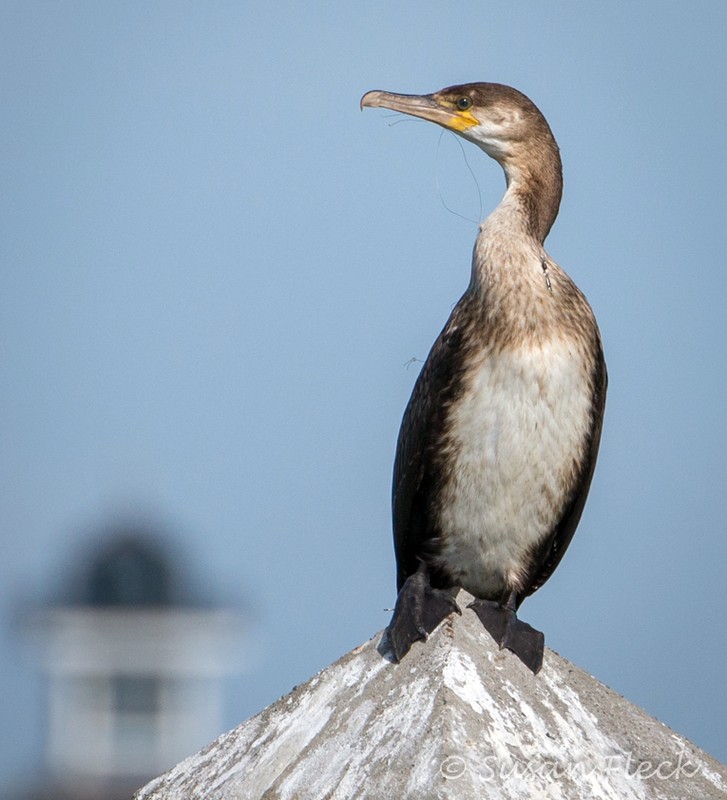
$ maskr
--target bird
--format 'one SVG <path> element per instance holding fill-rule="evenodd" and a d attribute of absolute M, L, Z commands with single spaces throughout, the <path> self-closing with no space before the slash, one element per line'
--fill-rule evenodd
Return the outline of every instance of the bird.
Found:
<path fill-rule="evenodd" d="M 386 636 L 394 661 L 401 661 L 416 641 L 425 640 L 448 615 L 462 612 L 455 598 L 462 588 L 475 598 L 469 605 L 498 644 L 514 653 L 535 675 L 542 668 L 545 635 L 517 617 L 522 601 L 544 585 L 561 561 L 579 523 L 594 472 L 603 422 L 608 378 L 600 332 L 590 304 L 566 272 L 547 253 L 543 244 L 558 214 L 563 188 L 560 150 L 546 118 L 524 93 L 503 84 L 479 82 L 452 86 L 426 95 L 399 94 L 378 90 L 365 93 L 359 107 L 384 108 L 433 122 L 479 147 L 502 166 L 507 186 L 501 201 L 479 225 L 468 286 L 433 345 L 417 379 L 401 423 L 394 464 L 392 508 L 398 595 Z"/>

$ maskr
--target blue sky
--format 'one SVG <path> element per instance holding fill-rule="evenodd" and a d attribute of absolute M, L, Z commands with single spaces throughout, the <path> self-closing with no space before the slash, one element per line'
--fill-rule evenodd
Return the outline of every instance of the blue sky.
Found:
<path fill-rule="evenodd" d="M 455 140 L 434 126 L 357 108 L 361 94 L 373 88 L 419 93 L 474 80 L 505 82 L 527 93 L 547 116 L 563 153 L 566 195 L 546 247 L 586 293 L 600 321 L 611 378 L 600 462 L 579 532 L 555 577 L 522 609 L 522 616 L 545 632 L 547 644 L 720 759 L 727 760 L 725 666 L 725 400 L 725 126 L 727 5 L 716 3 L 477 2 L 452 3 L 98 3 L 5 2 L 0 9 L 0 277 L 1 527 L 6 553 L 0 565 L 1 775 L 29 771 L 37 758 L 44 716 L 39 680 L 13 626 L 19 608 L 49 596 L 73 570 L 91 531 L 121 513 L 160 519 L 205 592 L 221 602 L 245 603 L 255 619 L 258 657 L 231 697 L 226 725 L 232 727 L 382 628 L 395 595 L 389 512 L 390 475 L 398 426 L 418 369 L 406 362 L 424 357 L 468 280 L 479 193 L 485 214 L 498 202 L 505 184 L 497 164 L 465 143 L 476 186 Z"/>

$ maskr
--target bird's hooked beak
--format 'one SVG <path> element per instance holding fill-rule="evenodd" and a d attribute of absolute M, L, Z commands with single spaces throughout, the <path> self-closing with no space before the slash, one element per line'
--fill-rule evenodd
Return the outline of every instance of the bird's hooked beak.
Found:
<path fill-rule="evenodd" d="M 366 92 L 360 103 L 361 110 L 365 107 L 373 107 L 386 108 L 436 123 L 447 129 L 457 132 L 461 132 L 481 123 L 468 108 L 459 108 L 455 102 L 437 94 L 427 95 L 414 95 L 396 94 L 378 90 Z"/>

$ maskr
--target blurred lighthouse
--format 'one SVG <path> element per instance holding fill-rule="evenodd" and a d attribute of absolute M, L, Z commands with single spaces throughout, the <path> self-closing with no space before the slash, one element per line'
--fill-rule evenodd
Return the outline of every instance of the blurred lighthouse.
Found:
<path fill-rule="evenodd" d="M 48 689 L 47 765 L 50 782 L 48 790 L 32 796 L 87 798 L 128 798 L 145 780 L 160 773 L 222 732 L 224 679 L 242 671 L 246 649 L 244 616 L 236 609 L 214 607 L 190 596 L 188 584 L 168 551 L 152 533 L 138 526 L 119 526 L 89 556 L 72 588 L 74 602 L 56 604 L 41 614 L 40 636 Z"/>

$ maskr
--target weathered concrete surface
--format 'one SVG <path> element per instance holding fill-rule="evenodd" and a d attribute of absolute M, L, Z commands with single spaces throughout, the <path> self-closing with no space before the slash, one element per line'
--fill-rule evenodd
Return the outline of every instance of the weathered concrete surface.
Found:
<path fill-rule="evenodd" d="M 727 768 L 552 651 L 546 651 L 543 670 L 535 677 L 507 650 L 500 653 L 471 610 L 446 622 L 425 643 L 417 644 L 401 664 L 393 664 L 379 653 L 380 633 L 274 704 L 137 792 L 137 800 L 297 800 L 477 798 L 559 800 L 686 800 L 727 800 Z M 467 597 L 460 592 L 459 601 L 464 609 Z"/>

